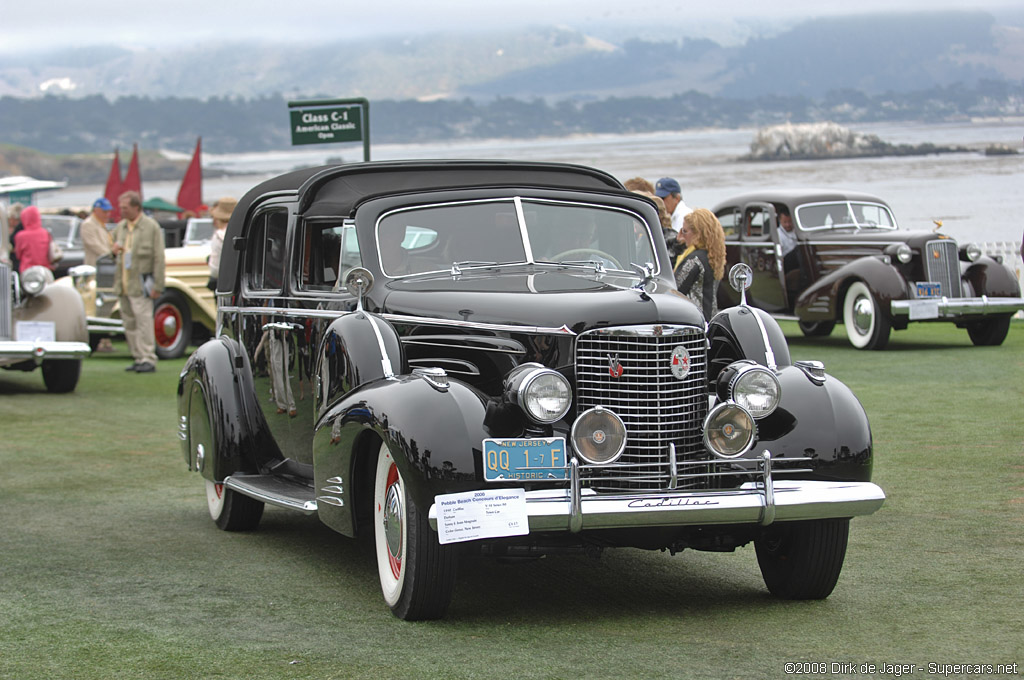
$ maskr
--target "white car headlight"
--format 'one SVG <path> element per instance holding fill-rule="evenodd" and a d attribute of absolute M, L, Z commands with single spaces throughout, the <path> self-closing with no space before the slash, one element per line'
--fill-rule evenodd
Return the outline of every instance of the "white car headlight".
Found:
<path fill-rule="evenodd" d="M 980 259 L 983 253 L 979 245 L 972 243 L 964 245 L 964 252 L 968 261 L 975 262 Z"/>
<path fill-rule="evenodd" d="M 510 401 L 517 403 L 526 415 L 533 421 L 546 424 L 558 421 L 567 413 L 572 401 L 571 388 L 567 379 L 555 371 L 536 364 L 524 364 L 511 373 L 506 383 L 506 391 Z"/>
<path fill-rule="evenodd" d="M 34 266 L 29 268 L 19 276 L 22 289 L 27 295 L 35 296 L 41 293 L 46 287 L 48 278 L 47 271 L 42 267 Z"/>
<path fill-rule="evenodd" d="M 627 435 L 624 423 L 614 412 L 599 406 L 582 413 L 573 425 L 570 436 L 575 451 L 588 463 L 600 465 L 615 462 L 622 454 L 626 445 Z"/>
<path fill-rule="evenodd" d="M 758 419 L 770 415 L 778 406 L 781 396 L 781 387 L 778 379 L 772 371 L 763 366 L 748 360 L 741 360 L 729 365 L 719 374 L 718 391 L 720 398 L 737 403 L 750 413 L 753 418 Z"/>
<path fill-rule="evenodd" d="M 896 251 L 897 258 L 900 262 L 905 264 L 910 262 L 913 256 L 913 250 L 906 244 L 900 244 Z"/>

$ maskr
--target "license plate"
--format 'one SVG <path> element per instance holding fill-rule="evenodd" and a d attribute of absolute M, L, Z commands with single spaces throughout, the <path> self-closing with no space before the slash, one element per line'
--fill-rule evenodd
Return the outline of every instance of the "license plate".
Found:
<path fill-rule="evenodd" d="M 560 480 L 568 478 L 566 463 L 566 440 L 561 437 L 534 439 L 483 439 L 483 464 L 485 481 L 501 481 Z"/>
<path fill-rule="evenodd" d="M 916 282 L 916 289 L 917 297 L 919 298 L 942 297 L 942 287 L 940 282 Z"/>

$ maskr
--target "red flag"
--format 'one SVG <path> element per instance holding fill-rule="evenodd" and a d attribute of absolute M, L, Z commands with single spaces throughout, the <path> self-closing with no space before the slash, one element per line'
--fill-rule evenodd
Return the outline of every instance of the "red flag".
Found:
<path fill-rule="evenodd" d="M 119 197 L 122 192 L 121 186 L 121 176 L 119 160 L 119 151 L 115 147 L 115 153 L 106 183 L 103 195 L 110 201 L 113 207 L 109 219 L 113 222 L 118 222 L 120 219 L 120 213 L 118 201 Z"/>
<path fill-rule="evenodd" d="M 184 175 L 177 197 L 177 205 L 198 215 L 200 206 L 202 202 L 202 191 L 201 150 L 201 136 L 197 141 L 193 157 Z"/>
<path fill-rule="evenodd" d="M 121 193 L 128 191 L 135 191 L 142 195 L 142 189 L 140 172 L 139 167 L 137 144 L 133 144 L 133 151 L 128 170 L 121 186 Z"/>

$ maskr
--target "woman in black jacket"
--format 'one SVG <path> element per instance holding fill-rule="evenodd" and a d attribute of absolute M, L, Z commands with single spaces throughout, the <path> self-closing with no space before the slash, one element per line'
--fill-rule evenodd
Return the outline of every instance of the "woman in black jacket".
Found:
<path fill-rule="evenodd" d="M 677 239 L 686 248 L 677 259 L 674 273 L 678 290 L 685 295 L 701 310 L 707 321 L 718 312 L 716 296 L 718 285 L 723 276 L 726 256 L 723 229 L 719 221 L 710 210 L 699 208 L 686 215 Z"/>

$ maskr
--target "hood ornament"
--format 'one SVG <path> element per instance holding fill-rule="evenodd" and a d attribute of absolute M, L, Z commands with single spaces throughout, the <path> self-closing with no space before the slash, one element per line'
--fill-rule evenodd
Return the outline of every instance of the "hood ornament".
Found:
<path fill-rule="evenodd" d="M 653 263 L 649 262 L 640 265 L 634 263 L 630 263 L 632 268 L 640 277 L 639 281 L 631 287 L 631 290 L 639 292 L 642 296 L 646 296 L 647 292 L 646 287 L 654 278 L 655 267 Z"/>

